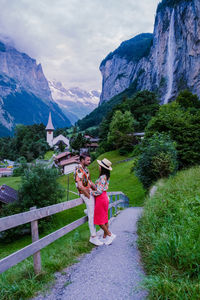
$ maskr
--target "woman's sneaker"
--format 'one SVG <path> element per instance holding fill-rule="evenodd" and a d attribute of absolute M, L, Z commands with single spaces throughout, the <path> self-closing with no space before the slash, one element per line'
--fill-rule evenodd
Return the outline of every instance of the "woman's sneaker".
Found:
<path fill-rule="evenodd" d="M 115 239 L 117 235 L 113 233 L 111 233 L 111 237 L 113 241 Z"/>
<path fill-rule="evenodd" d="M 106 238 L 104 238 L 104 244 L 106 245 L 110 245 L 111 244 L 113 240 L 111 236 L 106 236 Z"/>
<path fill-rule="evenodd" d="M 90 237 L 89 241 L 91 242 L 89 243 L 95 244 L 93 245 L 100 246 L 104 244 L 104 243 L 100 241 L 97 237 L 98 236 L 94 237 Z"/>

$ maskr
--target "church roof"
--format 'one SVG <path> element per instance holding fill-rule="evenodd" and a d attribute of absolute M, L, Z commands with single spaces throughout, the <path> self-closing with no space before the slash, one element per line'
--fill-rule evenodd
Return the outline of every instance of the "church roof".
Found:
<path fill-rule="evenodd" d="M 52 123 L 51 114 L 51 112 L 49 112 L 49 116 L 48 123 L 45 129 L 48 130 L 54 130 L 55 129 Z"/>
<path fill-rule="evenodd" d="M 60 142 L 62 141 L 64 143 L 68 146 L 69 146 L 69 139 L 68 138 L 63 136 L 63 135 L 60 134 L 60 135 L 54 138 L 53 141 L 53 145 L 55 145 Z"/>

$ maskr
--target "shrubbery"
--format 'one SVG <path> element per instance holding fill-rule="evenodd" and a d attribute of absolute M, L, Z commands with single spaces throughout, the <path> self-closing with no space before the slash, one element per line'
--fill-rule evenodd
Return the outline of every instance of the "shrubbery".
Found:
<path fill-rule="evenodd" d="M 64 189 L 60 186 L 56 180 L 59 176 L 57 169 L 48 169 L 42 166 L 38 165 L 26 170 L 25 170 L 19 190 L 19 198 L 17 202 L 3 206 L 0 216 L 3 217 L 10 215 L 15 214 L 29 210 L 31 207 L 35 206 L 38 208 L 55 204 L 59 202 L 63 198 L 64 194 Z M 8 241 L 14 237 L 20 236 L 30 231 L 30 224 L 25 225 L 12 229 L 8 230 L 2 233 L 1 239 L 5 239 Z M 39 225 L 42 230 L 46 225 L 51 218 L 49 217 L 39 221 Z"/>
<path fill-rule="evenodd" d="M 150 138 L 143 141 L 140 147 L 141 154 L 140 154 L 136 165 L 134 168 L 136 175 L 140 180 L 143 184 L 145 188 L 149 188 L 152 183 L 160 178 L 167 177 L 172 174 L 176 172 L 178 167 L 177 158 L 177 152 L 175 148 L 175 143 L 171 141 L 167 135 L 163 134 L 155 134 Z"/>

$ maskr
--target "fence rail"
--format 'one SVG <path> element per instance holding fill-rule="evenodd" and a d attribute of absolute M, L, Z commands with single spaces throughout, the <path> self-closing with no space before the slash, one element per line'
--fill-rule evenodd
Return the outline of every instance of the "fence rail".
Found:
<path fill-rule="evenodd" d="M 41 260 L 39 251 L 56 240 L 78 227 L 83 224 L 88 220 L 87 216 L 83 217 L 40 239 L 39 240 L 38 225 L 38 220 L 40 219 L 57 213 L 80 205 L 84 203 L 82 199 L 78 198 L 73 200 L 68 201 L 54 205 L 38 209 L 35 207 L 29 211 L 22 213 L 2 218 L 0 218 L 0 232 L 12 228 L 31 222 L 32 242 L 31 244 L 16 252 L 0 260 L 0 273 L 5 271 L 32 255 L 34 260 L 34 269 L 36 274 L 41 273 Z M 123 207 L 128 207 L 129 201 L 127 197 L 121 192 L 110 192 L 108 194 L 110 198 L 109 210 L 110 212 L 110 217 L 112 217 L 113 207 L 115 208 L 115 213 L 117 212 L 117 208 L 119 205 Z"/>

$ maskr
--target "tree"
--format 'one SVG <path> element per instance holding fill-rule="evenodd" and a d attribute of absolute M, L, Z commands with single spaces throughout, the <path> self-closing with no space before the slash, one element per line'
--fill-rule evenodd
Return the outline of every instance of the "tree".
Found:
<path fill-rule="evenodd" d="M 41 207 L 50 205 L 58 203 L 64 195 L 64 191 L 62 187 L 58 183 L 56 180 L 58 178 L 59 174 L 57 169 L 50 169 L 42 166 L 42 165 L 32 166 L 29 170 L 25 171 L 23 177 L 22 175 L 22 180 L 21 185 L 19 189 L 19 201 L 23 210 L 25 210 L 30 207 L 33 206 Z"/>
<path fill-rule="evenodd" d="M 71 148 L 77 151 L 80 151 L 80 148 L 83 148 L 85 145 L 87 141 L 86 140 L 82 134 L 80 133 L 76 136 L 72 136 L 72 138 L 70 140 L 70 144 Z"/>
<path fill-rule="evenodd" d="M 110 146 L 111 144 L 114 149 L 116 149 L 123 148 L 128 150 L 133 147 L 133 130 L 134 120 L 130 112 L 126 110 L 125 114 L 120 111 L 116 111 L 113 117 L 109 127 L 109 131 L 107 141 Z"/>
<path fill-rule="evenodd" d="M 194 113 L 199 109 L 200 109 L 200 102 L 197 95 L 192 94 L 190 91 L 186 90 L 180 92 L 177 98 L 176 97 L 176 102 L 183 108 L 186 110 L 189 109 L 191 113 L 195 112 Z"/>
<path fill-rule="evenodd" d="M 64 189 L 57 181 L 59 173 L 57 169 L 49 169 L 41 165 L 37 165 L 25 170 L 22 179 L 21 184 L 19 188 L 18 195 L 18 201 L 7 205 L 4 205 L 0 213 L 0 217 L 2 217 L 26 211 L 30 209 L 30 207 L 36 206 L 39 208 L 46 206 L 52 205 L 60 202 L 64 196 Z M 0 239 L 5 239 L 8 241 L 13 240 L 13 238 L 19 237 L 24 234 L 29 233 L 30 229 L 30 224 L 26 224 L 18 227 L 1 233 Z M 44 229 L 51 220 L 51 216 L 42 220 L 41 219 L 39 223 L 40 229 Z"/>
<path fill-rule="evenodd" d="M 136 165 L 134 169 L 137 176 L 143 184 L 145 188 L 149 188 L 152 183 L 160 178 L 167 177 L 171 174 L 175 174 L 177 170 L 178 166 L 177 159 L 177 153 L 174 142 L 170 140 L 169 136 L 165 134 L 156 133 L 151 137 L 144 140 L 140 146 L 141 150 L 141 154 L 140 154 Z"/>
<path fill-rule="evenodd" d="M 175 100 L 174 102 L 161 106 L 156 116 L 152 118 L 147 127 L 145 131 L 145 137 L 148 138 L 154 135 L 155 132 L 162 133 L 168 133 L 171 139 L 176 142 L 176 148 L 178 152 L 178 156 L 179 166 L 181 168 L 189 166 L 194 165 L 200 162 L 200 141 L 199 137 L 200 127 L 200 110 L 196 110 L 196 112 L 191 112 L 190 108 L 181 107 Z"/>
<path fill-rule="evenodd" d="M 9 158 L 7 159 L 15 160 L 22 156 L 26 158 L 26 160 L 30 162 L 34 159 L 44 155 L 49 149 L 49 146 L 46 140 L 45 126 L 42 124 L 35 124 L 26 126 L 20 124 L 16 126 L 15 131 L 14 137 L 10 138 L 0 138 L 0 154 L 1 158 Z"/>

